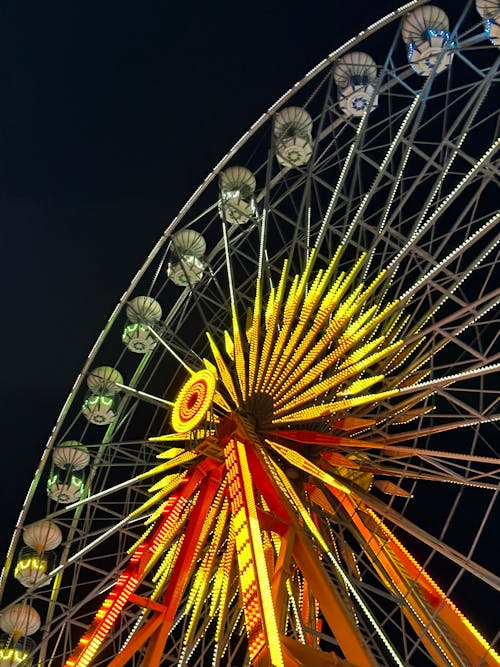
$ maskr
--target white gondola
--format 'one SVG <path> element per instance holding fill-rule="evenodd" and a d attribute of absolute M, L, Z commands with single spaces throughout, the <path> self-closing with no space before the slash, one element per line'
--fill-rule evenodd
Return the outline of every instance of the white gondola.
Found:
<path fill-rule="evenodd" d="M 123 377 L 116 369 L 106 366 L 101 367 L 98 367 L 89 372 L 87 379 L 87 383 L 88 387 L 93 394 L 97 394 L 101 393 L 110 396 L 117 394 L 120 389 L 116 387 L 116 383 L 123 383 Z"/>
<path fill-rule="evenodd" d="M 338 100 L 340 108 L 344 114 L 356 117 L 362 116 L 368 110 L 372 110 L 378 106 L 378 97 L 376 93 L 377 69 L 375 61 L 367 54 L 363 52 L 349 52 L 335 62 L 333 73 L 338 89 Z"/>
<path fill-rule="evenodd" d="M 131 300 L 127 306 L 126 310 L 128 322 L 123 331 L 122 339 L 124 343 L 130 351 L 140 354 L 144 354 L 154 349 L 156 345 L 156 340 L 149 328 L 156 326 L 161 319 L 162 315 L 162 310 L 160 305 L 156 300 L 151 297 L 145 296 L 140 296 Z"/>
<path fill-rule="evenodd" d="M 117 370 L 111 367 L 104 366 L 96 368 L 89 372 L 87 379 L 87 384 L 92 394 L 86 398 L 82 407 L 82 412 L 88 421 L 96 425 L 108 425 L 115 419 L 117 411 L 119 400 L 118 394 L 120 390 L 115 383 L 123 384 L 123 377 Z"/>
<path fill-rule="evenodd" d="M 407 46 L 408 60 L 415 72 L 422 76 L 428 76 L 434 71 L 441 72 L 451 65 L 453 54 L 452 48 L 453 44 L 450 38 L 448 17 L 441 8 L 431 5 L 424 5 L 416 9 L 404 17 L 402 24 L 402 37 Z"/>
<path fill-rule="evenodd" d="M 64 505 L 76 502 L 81 499 L 84 487 L 84 476 L 82 471 L 71 473 L 73 472 L 58 469 L 54 474 L 50 476 L 47 485 L 47 493 L 50 498 L 56 502 Z"/>
<path fill-rule="evenodd" d="M 66 441 L 55 447 L 53 454 L 53 462 L 58 468 L 65 469 L 70 467 L 74 470 L 82 470 L 90 463 L 90 457 L 87 448 L 77 441 Z"/>
<path fill-rule="evenodd" d="M 256 215 L 255 191 L 256 189 L 256 180 L 252 172 L 244 167 L 238 166 L 233 166 L 220 173 L 220 193 L 219 210 L 221 217 L 231 224 L 243 224 Z"/>
<path fill-rule="evenodd" d="M 20 637 L 32 635 L 40 629 L 41 621 L 40 616 L 36 610 L 27 603 L 20 603 L 11 606 L 0 615 L 0 628 L 7 634 L 16 640 Z"/>
<path fill-rule="evenodd" d="M 82 413 L 88 421 L 96 425 L 103 426 L 111 424 L 116 416 L 119 400 L 118 396 L 109 396 L 98 394 L 93 394 L 86 398 L 82 407 Z"/>
<path fill-rule="evenodd" d="M 59 528 L 54 522 L 47 520 L 42 520 L 25 527 L 23 531 L 23 540 L 26 546 L 21 549 L 18 556 L 14 573 L 14 577 L 25 587 L 31 587 L 45 577 L 55 563 L 55 556 L 52 551 L 62 543 L 62 534 Z"/>
<path fill-rule="evenodd" d="M 23 547 L 20 551 L 17 560 L 14 572 L 15 579 L 25 587 L 29 588 L 39 583 L 44 579 L 44 583 L 48 583 L 51 579 L 46 577 L 47 573 L 51 570 L 54 564 L 55 560 L 54 554 L 49 551 L 39 554 L 33 549 L 29 547 Z"/>
<path fill-rule="evenodd" d="M 128 321 L 132 323 L 139 323 L 156 324 L 161 320 L 162 314 L 162 309 L 160 304 L 154 298 L 147 296 L 138 296 L 133 299 L 127 304 L 126 313 Z"/>
<path fill-rule="evenodd" d="M 485 31 L 492 43 L 496 46 L 500 46 L 500 0 L 476 0 L 476 8 L 481 17 L 484 19 Z"/>
<path fill-rule="evenodd" d="M 276 157 L 279 164 L 285 167 L 296 167 L 306 165 L 312 154 L 313 149 L 312 144 L 312 119 L 308 112 L 304 109 L 300 107 L 287 107 L 276 114 L 274 122 L 274 133 L 276 145 Z"/>
<path fill-rule="evenodd" d="M 168 264 L 167 273 L 170 279 L 177 285 L 181 287 L 194 286 L 201 280 L 206 265 L 202 259 L 206 251 L 206 244 L 202 235 L 194 230 L 186 229 L 178 232 L 172 235 L 171 244 L 172 251 L 170 260 Z"/>
<path fill-rule="evenodd" d="M 153 350 L 156 346 L 156 341 L 147 325 L 136 323 L 128 323 L 125 327 L 122 336 L 122 340 L 128 350 L 138 354 L 144 354 Z"/>
<path fill-rule="evenodd" d="M 83 470 L 89 463 L 90 457 L 86 448 L 76 441 L 67 441 L 54 449 L 53 456 L 53 463 L 56 469 L 49 479 L 47 485 L 47 492 L 49 497 L 59 503 L 64 504 L 75 502 L 81 498 L 83 493 L 85 476 Z"/>
<path fill-rule="evenodd" d="M 54 522 L 47 520 L 42 520 L 26 526 L 23 531 L 23 540 L 26 545 L 34 550 L 38 553 L 42 553 L 46 551 L 52 551 L 58 547 L 62 541 L 62 534 L 60 529 Z"/>
<path fill-rule="evenodd" d="M 0 627 L 6 635 L 0 635 L 0 667 L 29 667 L 32 662 L 29 656 L 32 652 L 34 647 L 34 642 L 26 637 L 38 631 L 41 625 L 41 618 L 37 611 L 27 603 L 20 603 L 10 607 L 1 614 L 0 619 Z"/>
<path fill-rule="evenodd" d="M 0 667 L 31 667 L 33 661 L 30 655 L 33 651 L 35 647 L 35 642 L 31 639 L 27 637 L 21 637 L 16 640 L 3 633 L 0 637 Z"/>

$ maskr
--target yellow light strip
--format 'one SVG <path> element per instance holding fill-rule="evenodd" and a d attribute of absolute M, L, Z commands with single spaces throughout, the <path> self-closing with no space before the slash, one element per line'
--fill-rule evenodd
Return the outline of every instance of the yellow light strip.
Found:
<path fill-rule="evenodd" d="M 286 336 L 288 333 L 288 329 L 291 323 L 291 313 L 292 305 L 295 303 L 294 298 L 299 282 L 299 277 L 295 276 L 289 290 L 288 295 L 283 308 L 284 315 L 282 324 L 267 361 L 265 365 L 265 369 L 264 378 L 260 390 L 266 391 L 267 385 L 286 341 Z M 273 316 L 273 324 L 276 326 L 281 309 L 277 310 L 281 304 L 276 303 L 274 308 L 276 317 Z M 285 321 L 286 317 L 288 320 L 288 327 Z M 264 364 L 263 358 L 260 365 Z M 286 329 L 286 335 L 283 334 Z M 267 342 L 267 333 L 265 343 Z"/>
<path fill-rule="evenodd" d="M 191 617 L 186 632 L 184 633 L 183 640 L 184 645 L 189 645 L 193 634 L 196 631 L 201 611 L 206 599 L 206 593 L 212 574 L 213 567 L 220 545 L 223 532 L 226 527 L 229 514 L 229 505 L 228 500 L 224 496 L 226 489 L 225 483 L 220 487 L 210 513 L 212 516 L 207 517 L 210 525 L 212 527 L 214 515 L 216 520 L 208 549 L 195 575 L 195 579 L 193 587 L 189 594 L 185 612 L 187 616 L 191 608 Z M 206 539 L 201 534 L 200 541 Z"/>
<path fill-rule="evenodd" d="M 340 491 L 350 495 L 350 490 L 331 476 L 327 472 L 323 470 L 297 452 L 282 445 L 276 442 L 266 439 L 266 441 L 271 447 L 288 461 L 293 466 L 312 475 L 321 481 L 336 488 Z"/>
<path fill-rule="evenodd" d="M 300 277 L 296 276 L 289 294 L 284 306 L 282 327 L 279 333 L 275 347 L 271 356 L 268 368 L 266 374 L 263 389 L 268 390 L 272 384 L 272 380 L 277 372 L 283 358 L 286 360 L 287 356 L 284 351 L 284 347 L 290 338 L 290 331 L 298 309 L 304 295 L 309 277 L 315 262 L 317 251 L 313 249 L 308 260 L 304 271 Z M 307 319 L 299 327 L 300 331 L 307 322 Z M 296 289 L 292 288 L 296 283 Z"/>
<path fill-rule="evenodd" d="M 290 376 L 290 373 L 316 336 L 323 323 L 323 318 L 329 315 L 339 298 L 331 298 L 326 309 L 321 314 L 320 318 L 316 317 L 311 328 L 297 349 L 279 382 L 281 388 L 275 394 L 276 398 L 281 396 L 286 390 L 295 385 L 297 379 L 301 377 L 323 350 L 334 341 L 333 339 L 350 319 L 354 311 L 360 307 L 377 281 L 375 281 L 361 295 L 362 287 L 361 285 L 349 298 L 338 307 L 333 320 L 321 338 L 303 361 Z M 338 341 L 338 345 L 344 348 L 344 352 L 362 338 L 360 334 L 353 336 L 354 332 L 361 327 L 365 321 L 378 307 L 374 306 L 369 312 L 361 316 L 356 323 L 350 325 L 345 335 Z M 334 285 L 337 296 L 341 293 Z M 375 326 L 371 322 L 370 327 Z"/>
<path fill-rule="evenodd" d="M 249 394 L 251 395 L 255 388 L 260 337 L 261 321 L 262 295 L 262 289 L 261 278 L 258 276 L 256 284 L 256 293 L 255 297 L 251 329 L 249 337 Z"/>
<path fill-rule="evenodd" d="M 262 348 L 261 356 L 258 368 L 255 390 L 257 393 L 261 389 L 264 378 L 264 373 L 267 367 L 270 353 L 277 329 L 278 321 L 285 290 L 287 275 L 288 263 L 285 259 L 277 291 L 271 290 L 266 308 L 266 331 Z"/>
<path fill-rule="evenodd" d="M 361 346 L 356 348 L 345 360 L 339 367 L 339 370 L 341 370 L 361 361 L 361 360 L 366 358 L 368 354 L 378 347 L 384 342 L 385 338 L 384 336 L 380 336 L 380 337 L 373 339 Z"/>
<path fill-rule="evenodd" d="M 234 343 L 228 331 L 224 329 L 224 343 L 225 351 L 227 355 L 230 359 L 234 361 Z"/>
<path fill-rule="evenodd" d="M 352 383 L 344 390 L 338 392 L 338 396 L 350 396 L 355 395 L 371 387 L 375 384 L 383 380 L 385 376 L 383 375 L 377 375 L 375 376 L 357 380 Z"/>
<path fill-rule="evenodd" d="M 312 406 L 299 411 L 288 414 L 285 416 L 273 419 L 272 424 L 274 425 L 298 422 L 303 421 L 311 421 L 320 417 L 326 416 L 354 407 L 378 401 L 399 394 L 398 390 L 391 390 L 378 393 L 345 399 L 331 403 L 327 403 L 316 406 Z"/>
<path fill-rule="evenodd" d="M 178 555 L 183 543 L 185 535 L 181 534 L 176 542 L 171 547 L 169 556 L 166 559 L 165 564 L 150 597 L 154 601 L 159 597 L 164 589 L 166 582 L 170 576 Z"/>
<path fill-rule="evenodd" d="M 221 636 L 229 594 L 229 590 L 231 579 L 231 574 L 235 560 L 236 548 L 232 520 L 230 521 L 229 534 L 225 550 L 223 554 L 222 560 L 218 569 L 217 576 L 220 572 L 220 585 L 218 589 L 217 597 L 213 594 L 211 606 L 209 612 L 212 617 L 218 608 L 219 613 L 217 621 L 215 635 L 219 643 Z"/>
<path fill-rule="evenodd" d="M 305 327 L 313 323 L 313 327 L 317 329 L 316 317 L 312 317 L 313 312 L 317 307 L 330 279 L 340 254 L 340 248 L 339 248 L 330 263 L 326 271 L 320 270 L 316 276 L 304 300 L 299 314 L 297 323 L 288 339 L 288 341 L 274 372 L 271 379 L 268 384 L 268 392 L 272 390 L 277 381 L 281 385 L 283 378 L 288 376 L 292 367 L 287 362 L 296 349 L 300 338 L 304 339 L 303 335 Z M 282 372 L 285 367 L 286 364 L 286 370 Z"/>
<path fill-rule="evenodd" d="M 151 507 L 154 506 L 161 500 L 169 494 L 172 490 L 178 486 L 187 473 L 185 472 L 180 474 L 173 479 L 170 485 L 164 488 L 156 493 L 139 507 L 131 512 L 129 516 L 133 518 L 143 513 Z"/>
<path fill-rule="evenodd" d="M 156 458 L 162 460 L 171 460 L 178 456 L 186 453 L 184 448 L 176 447 L 172 447 L 159 453 Z M 187 438 L 186 434 L 177 434 L 182 436 L 181 440 L 186 441 Z M 159 464 L 162 465 L 164 464 Z"/>
<path fill-rule="evenodd" d="M 348 367 L 305 390 L 296 398 L 284 404 L 281 402 L 280 408 L 275 410 L 274 415 L 279 416 L 285 414 L 293 409 L 319 397 L 328 391 L 333 389 L 360 372 L 375 363 L 401 345 L 401 343 L 396 343 L 370 356 L 363 360 Z M 303 389 L 299 379 L 298 384 Z"/>
<path fill-rule="evenodd" d="M 275 397 L 274 405 L 277 410 L 298 393 L 304 391 L 308 385 L 309 385 L 326 371 L 332 367 L 334 363 L 338 361 L 354 343 L 353 341 L 344 340 L 339 342 L 334 350 L 311 368 L 308 372 L 301 376 L 299 372 L 292 374 L 293 384 L 291 388 L 279 398 Z M 290 383 L 286 383 L 288 387 Z"/>
<path fill-rule="evenodd" d="M 235 406 L 239 405 L 239 401 L 233 381 L 232 377 L 216 344 L 209 332 L 205 332 L 208 338 L 212 353 L 214 358 L 223 384 L 232 399 Z"/>
<path fill-rule="evenodd" d="M 243 400 L 246 400 L 248 392 L 247 389 L 247 380 L 246 357 L 244 352 L 243 343 L 241 336 L 235 304 L 231 303 L 232 315 L 233 335 L 234 345 L 235 365 L 236 373 L 241 393 Z"/>
<path fill-rule="evenodd" d="M 147 490 L 150 493 L 154 493 L 158 491 L 162 490 L 167 487 L 170 489 L 172 484 L 179 480 L 178 478 L 184 475 L 177 473 L 176 475 L 175 473 L 170 475 L 166 475 L 159 481 Z"/>
<path fill-rule="evenodd" d="M 184 534 L 181 534 L 178 540 L 173 543 L 167 550 L 160 564 L 155 573 L 151 578 L 153 583 L 158 583 L 163 577 L 163 582 L 168 577 L 173 566 L 176 554 L 180 547 L 184 538 Z"/>
<path fill-rule="evenodd" d="M 306 355 L 294 371 L 287 377 L 285 373 L 281 387 L 277 387 L 273 393 L 275 397 L 279 397 L 288 389 L 295 384 L 298 378 L 302 377 L 323 351 L 331 344 L 334 337 L 344 326 L 348 322 L 347 318 L 340 318 L 334 317 L 327 329 L 325 333 L 308 353 L 307 348 L 317 335 L 314 323 L 313 326 L 297 349 L 297 354 L 293 356 L 287 370 L 293 368 L 307 351 Z M 316 327 L 319 331 L 320 326 Z"/>
<path fill-rule="evenodd" d="M 285 474 L 281 469 L 279 465 L 269 458 L 269 460 L 278 476 L 279 479 L 304 523 L 323 549 L 328 552 L 328 547 L 324 539 L 315 524 L 310 514 L 303 504 L 297 493 Z"/>

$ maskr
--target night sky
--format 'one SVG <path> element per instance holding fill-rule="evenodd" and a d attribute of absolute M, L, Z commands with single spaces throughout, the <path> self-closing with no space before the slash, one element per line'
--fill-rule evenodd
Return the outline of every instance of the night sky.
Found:
<path fill-rule="evenodd" d="M 46 3 L 6 0 L 0 10 L 0 188 L 2 299 L 1 343 L 2 466 L 0 552 L 4 552 L 33 473 L 59 411 L 93 343 L 121 294 L 161 233 L 199 183 L 255 119 L 310 68 L 354 34 L 400 4 L 397 0 L 362 2 L 268 2 L 258 0 L 251 3 L 83 2 L 79 0 Z M 450 0 L 438 3 L 456 18 L 459 11 Z"/>

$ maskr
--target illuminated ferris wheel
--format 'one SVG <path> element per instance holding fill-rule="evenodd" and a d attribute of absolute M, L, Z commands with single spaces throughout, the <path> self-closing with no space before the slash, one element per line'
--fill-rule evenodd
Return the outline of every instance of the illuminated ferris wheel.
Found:
<path fill-rule="evenodd" d="M 64 406 L 27 495 L 3 570 L 0 667 L 111 665 L 255 666 L 499 665 L 492 632 L 478 629 L 500 585 L 494 554 L 500 469 L 498 454 L 499 289 L 498 285 L 499 75 L 500 11 L 497 0 L 470 2 L 452 17 L 417 0 L 381 19 L 323 60 L 259 119 L 208 176 L 158 241 L 106 324 Z M 464 614 L 456 604 L 474 589 L 475 608 Z"/>

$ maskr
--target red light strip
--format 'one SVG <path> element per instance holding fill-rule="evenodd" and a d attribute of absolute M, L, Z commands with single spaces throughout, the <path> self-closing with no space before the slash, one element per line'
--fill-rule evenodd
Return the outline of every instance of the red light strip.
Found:
<path fill-rule="evenodd" d="M 137 548 L 132 555 L 129 563 L 102 604 L 92 623 L 80 640 L 75 650 L 65 663 L 65 667 L 87 667 L 102 644 L 131 595 L 133 594 L 153 560 L 164 545 L 164 541 L 172 527 L 178 519 L 187 502 L 188 498 L 178 492 L 170 498 L 154 534 Z"/>

